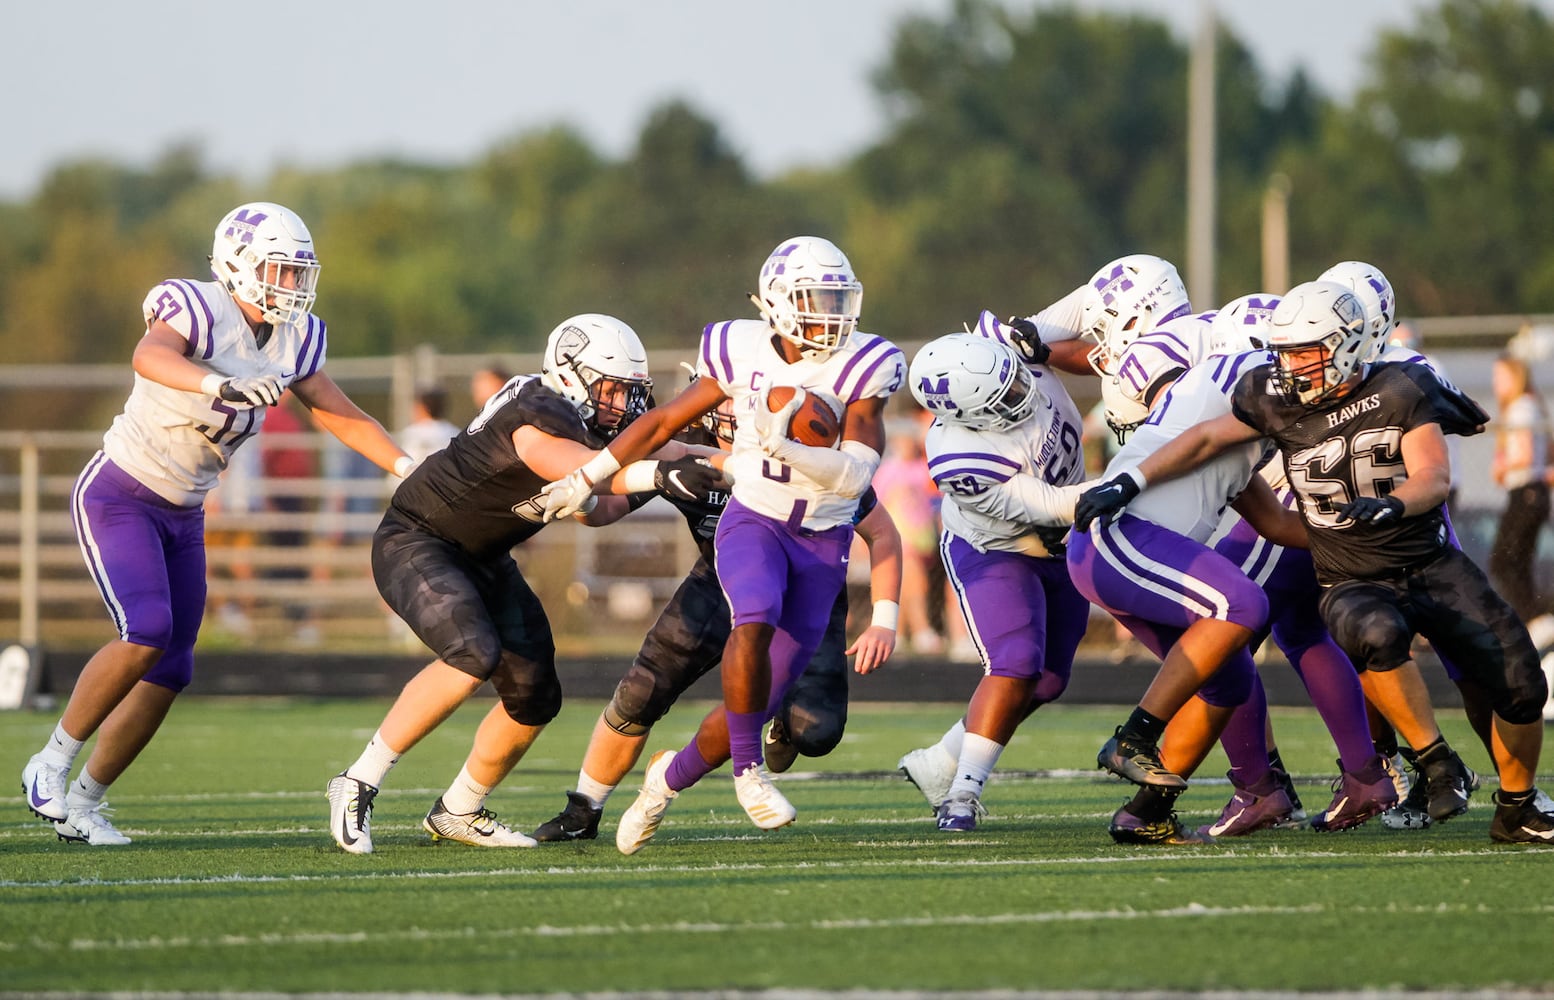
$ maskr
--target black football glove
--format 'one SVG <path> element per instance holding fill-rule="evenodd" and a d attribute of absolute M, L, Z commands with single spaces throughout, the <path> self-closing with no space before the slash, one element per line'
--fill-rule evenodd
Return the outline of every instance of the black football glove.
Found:
<path fill-rule="evenodd" d="M 1009 337 L 1010 343 L 1027 363 L 1038 364 L 1046 364 L 1050 358 L 1051 348 L 1043 342 L 1036 324 L 1027 318 L 1013 317 L 1005 322 L 1010 331 Z"/>
<path fill-rule="evenodd" d="M 1066 538 L 1070 528 L 1066 526 L 1036 526 L 1034 532 L 1042 542 L 1051 557 L 1058 558 L 1066 555 Z"/>
<path fill-rule="evenodd" d="M 1094 520 L 1100 519 L 1102 524 L 1109 524 L 1119 515 L 1129 502 L 1139 494 L 1140 488 L 1130 475 L 1122 474 L 1084 492 L 1076 503 L 1074 527 L 1078 531 L 1086 531 Z"/>
<path fill-rule="evenodd" d="M 727 490 L 727 484 L 721 472 L 705 460 L 694 456 L 686 456 L 673 461 L 659 461 L 654 474 L 654 488 L 668 499 L 692 502 L 705 501 L 710 492 Z"/>
<path fill-rule="evenodd" d="M 1340 520 L 1353 520 L 1356 524 L 1376 526 L 1392 525 L 1404 518 L 1405 504 L 1391 495 L 1383 497 L 1361 497 L 1338 506 L 1336 512 Z"/>

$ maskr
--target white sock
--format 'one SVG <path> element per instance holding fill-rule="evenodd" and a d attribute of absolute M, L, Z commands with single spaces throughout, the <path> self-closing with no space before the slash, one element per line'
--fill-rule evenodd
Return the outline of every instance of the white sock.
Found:
<path fill-rule="evenodd" d="M 442 796 L 444 808 L 455 815 L 467 815 L 477 812 L 483 805 L 493 786 L 479 784 L 470 775 L 466 766 Z"/>
<path fill-rule="evenodd" d="M 580 770 L 577 782 L 576 793 L 588 799 L 593 808 L 602 809 L 609 797 L 617 786 L 598 781 L 590 776 L 585 770 Z"/>
<path fill-rule="evenodd" d="M 961 718 L 943 735 L 937 745 L 951 760 L 958 760 L 962 752 L 963 742 L 967 734 L 965 729 L 964 718 Z"/>
<path fill-rule="evenodd" d="M 67 810 L 88 810 L 101 803 L 105 796 L 108 786 L 93 779 L 84 767 L 77 779 L 71 783 L 66 799 Z"/>
<path fill-rule="evenodd" d="M 62 720 L 56 726 L 48 742 L 38 755 L 46 762 L 54 766 L 62 766 L 68 769 L 73 766 L 74 762 L 84 746 L 85 741 L 73 738 L 64 730 Z"/>
<path fill-rule="evenodd" d="M 375 733 L 359 758 L 346 771 L 347 776 L 377 788 L 381 787 L 387 774 L 402 756 L 384 742 L 380 731 Z"/>
<path fill-rule="evenodd" d="M 950 795 L 960 792 L 968 792 L 980 797 L 987 781 L 1005 746 L 985 737 L 972 733 L 965 733 L 956 775 L 950 790 Z"/>

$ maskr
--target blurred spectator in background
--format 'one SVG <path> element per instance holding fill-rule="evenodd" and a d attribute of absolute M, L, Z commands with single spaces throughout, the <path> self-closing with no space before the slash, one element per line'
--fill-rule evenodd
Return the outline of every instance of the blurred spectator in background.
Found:
<path fill-rule="evenodd" d="M 460 428 L 445 419 L 447 400 L 446 392 L 439 386 L 422 386 L 417 390 L 412 406 L 412 419 L 397 435 L 399 444 L 418 464 L 428 456 L 444 448 L 452 438 L 459 433 Z"/>
<path fill-rule="evenodd" d="M 887 451 L 872 481 L 881 505 L 885 507 L 901 534 L 903 553 L 899 632 L 914 652 L 933 655 L 943 652 L 944 640 L 931 624 L 928 612 L 929 579 L 938 560 L 937 490 L 928 471 L 918 417 L 891 419 L 887 424 Z M 868 565 L 866 559 L 861 561 L 866 570 Z"/>
<path fill-rule="evenodd" d="M 1496 588 L 1524 621 L 1540 649 L 1554 643 L 1554 617 L 1549 617 L 1549 603 L 1538 591 L 1533 569 L 1540 533 L 1550 514 L 1551 446 L 1548 412 L 1544 401 L 1535 388 L 1527 362 L 1508 353 L 1497 358 L 1492 369 L 1492 384 L 1497 406 L 1495 449 L 1491 470 L 1494 481 L 1506 491 L 1507 503 L 1498 525 L 1489 560 L 1489 572 Z"/>
<path fill-rule="evenodd" d="M 266 511 L 278 514 L 301 514 L 311 508 L 307 489 L 301 482 L 315 477 L 317 465 L 313 449 L 303 436 L 311 430 L 299 413 L 301 406 L 293 393 L 287 392 L 269 412 L 259 437 Z M 265 532 L 265 545 L 277 547 L 300 548 L 307 544 L 309 537 L 306 518 L 285 518 L 286 528 Z M 309 603 L 300 599 L 286 602 L 286 616 L 293 624 L 296 638 L 307 644 L 317 643 L 318 637 Z M 299 558 L 293 565 L 273 567 L 264 575 L 271 580 L 305 580 L 309 572 Z"/>
<path fill-rule="evenodd" d="M 483 409 L 486 403 L 513 376 L 503 368 L 495 365 L 489 365 L 478 370 L 472 375 L 470 385 L 471 397 L 477 411 Z"/>
<path fill-rule="evenodd" d="M 252 556 L 257 534 L 253 526 L 253 516 L 262 510 L 261 457 L 258 448 L 238 448 L 230 457 L 226 469 L 220 474 L 217 487 L 206 498 L 206 544 L 208 561 L 213 563 L 211 576 L 217 576 L 216 567 L 224 564 L 225 576 L 235 583 L 233 593 L 223 599 L 210 601 L 211 608 L 220 627 L 238 638 L 249 639 L 254 635 L 253 621 L 256 599 L 252 586 L 255 576 Z M 218 559 L 208 559 L 218 552 L 222 554 Z"/>

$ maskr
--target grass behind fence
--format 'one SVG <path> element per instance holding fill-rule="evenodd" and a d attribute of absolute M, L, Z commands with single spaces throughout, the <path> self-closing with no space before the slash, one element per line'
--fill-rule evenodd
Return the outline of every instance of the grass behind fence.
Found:
<path fill-rule="evenodd" d="M 120 850 L 61 844 L 10 795 L 0 817 L 0 990 L 230 990 L 521 993 L 749 988 L 1225 990 L 1554 987 L 1554 850 L 1492 845 L 1486 788 L 1468 814 L 1426 833 L 1390 832 L 1375 824 L 1341 835 L 1279 830 L 1209 848 L 1162 850 L 1113 846 L 1104 826 L 1129 789 L 1091 773 L 1095 751 L 1124 711 L 1052 705 L 1025 725 L 986 796 L 991 815 L 974 835 L 939 834 L 921 797 L 892 770 L 902 751 L 933 741 L 960 705 L 855 705 L 846 743 L 825 761 L 800 761 L 783 788 L 800 810 L 794 827 L 761 834 L 742 815 L 725 772 L 680 796 L 654 843 L 629 859 L 613 849 L 614 821 L 635 794 L 641 767 L 610 803 L 600 841 L 504 852 L 428 842 L 419 819 L 458 769 L 482 706 L 469 706 L 398 765 L 377 802 L 374 855 L 345 856 L 329 840 L 323 783 L 354 757 L 382 717 L 385 702 L 185 699 L 162 735 L 112 792 L 115 822 L 136 841 Z M 599 704 L 570 704 L 490 805 L 527 830 L 563 806 Z M 1276 727 L 1309 808 L 1327 802 L 1332 750 L 1313 712 L 1275 711 Z M 14 776 L 52 726 L 55 715 L 0 714 L 0 763 Z M 1180 801 L 1184 819 L 1202 824 L 1219 811 L 1229 787 L 1203 780 Z M 679 746 L 704 706 L 682 706 L 657 731 L 649 747 Z M 1459 719 L 1445 721 L 1474 768 L 1490 769 Z M 1202 773 L 1211 780 L 1225 769 L 1217 752 Z"/>

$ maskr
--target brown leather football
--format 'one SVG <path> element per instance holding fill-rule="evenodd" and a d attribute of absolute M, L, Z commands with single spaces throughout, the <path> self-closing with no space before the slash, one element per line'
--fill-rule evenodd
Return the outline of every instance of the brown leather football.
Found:
<path fill-rule="evenodd" d="M 838 413 L 840 402 L 813 389 L 806 389 L 805 400 L 791 417 L 787 435 L 791 439 L 808 446 L 819 447 L 832 447 L 837 443 L 841 432 L 841 425 Z M 774 412 L 779 410 L 791 400 L 794 394 L 794 387 L 785 385 L 774 385 L 767 393 L 767 405 Z"/>

